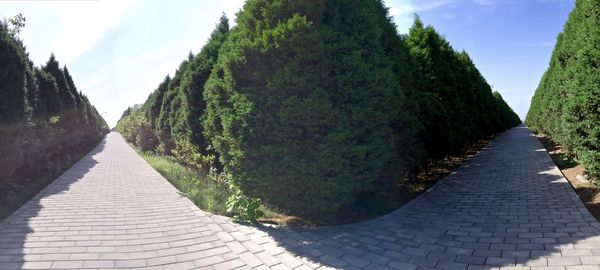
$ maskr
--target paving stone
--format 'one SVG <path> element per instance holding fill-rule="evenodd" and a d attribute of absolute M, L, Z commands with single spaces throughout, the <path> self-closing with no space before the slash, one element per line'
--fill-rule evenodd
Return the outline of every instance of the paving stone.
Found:
<path fill-rule="evenodd" d="M 566 269 L 569 270 L 600 270 L 600 266 L 598 265 L 580 265 L 578 266 L 567 266 Z"/>
<path fill-rule="evenodd" d="M 54 261 L 51 266 L 50 268 L 53 269 L 79 269 L 83 268 L 83 265 L 84 261 Z"/>
<path fill-rule="evenodd" d="M 486 260 L 486 265 L 501 266 L 515 266 L 516 260 L 513 258 L 502 258 L 492 257 L 488 257 Z"/>
<path fill-rule="evenodd" d="M 456 257 L 456 262 L 470 264 L 477 265 L 481 265 L 485 264 L 486 258 L 487 257 L 468 256 L 460 255 Z"/>
<path fill-rule="evenodd" d="M 97 261 L 93 260 L 91 261 L 84 261 L 83 267 L 86 268 L 103 268 L 105 269 L 110 268 L 114 268 L 115 266 L 115 261 L 111 260 L 101 260 Z"/>
<path fill-rule="evenodd" d="M 362 268 L 370 264 L 372 262 L 363 258 L 359 258 L 355 256 L 351 255 L 345 255 L 339 258 L 343 261 L 345 262 L 349 265 L 354 266 L 361 268 Z"/>
<path fill-rule="evenodd" d="M 578 265 L 582 264 L 581 259 L 578 257 L 551 257 L 547 259 L 549 267 L 550 266 L 561 266 Z"/>
<path fill-rule="evenodd" d="M 409 263 L 421 266 L 431 267 L 435 267 L 436 264 L 437 266 L 438 261 L 434 259 L 426 258 L 415 256 L 409 260 Z"/>
<path fill-rule="evenodd" d="M 437 266 L 436 265 L 436 269 L 447 270 L 466 270 L 468 266 L 468 264 L 462 263 L 443 262 L 439 262 Z"/>
<path fill-rule="evenodd" d="M 430 190 L 400 209 L 383 217 L 351 225 L 311 229 L 244 226 L 232 223 L 228 218 L 203 212 L 182 196 L 128 146 L 118 134 L 112 133 L 97 147 L 17 211 L 0 223 L 0 269 L 56 269 L 107 268 L 188 269 L 203 268 L 226 269 L 230 268 L 251 269 L 383 269 L 538 270 L 597 270 L 600 265 L 600 224 L 594 220 L 538 142 L 526 128 L 522 126 L 506 132 Z"/>
<path fill-rule="evenodd" d="M 50 261 L 40 261 L 42 262 L 34 261 L 30 261 L 28 262 L 24 262 L 20 267 L 23 269 L 50 269 L 52 262 Z M 1 268 L 1 263 L 0 266 Z"/>
<path fill-rule="evenodd" d="M 418 268 L 418 265 L 416 265 L 404 262 L 391 261 L 386 265 L 394 269 L 401 270 L 414 270 Z"/>

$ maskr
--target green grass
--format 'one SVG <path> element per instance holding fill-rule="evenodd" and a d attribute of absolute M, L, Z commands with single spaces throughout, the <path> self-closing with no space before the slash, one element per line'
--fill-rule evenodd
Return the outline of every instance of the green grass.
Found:
<path fill-rule="evenodd" d="M 139 153 L 151 166 L 179 190 L 182 195 L 188 198 L 200 208 L 217 214 L 226 215 L 226 203 L 230 193 L 227 187 L 226 183 L 219 183 L 217 177 L 198 172 L 185 167 L 168 157 L 145 153 Z"/>
<path fill-rule="evenodd" d="M 201 209 L 217 214 L 231 216 L 233 213 L 228 213 L 226 204 L 231 192 L 227 187 L 227 184 L 215 174 L 211 175 L 195 171 L 180 164 L 175 161 L 171 157 L 142 152 L 136 149 L 139 155 L 144 159 L 158 172 L 174 186 L 179 190 L 180 194 L 188 198 Z M 259 208 L 264 212 L 264 216 L 259 220 L 263 222 L 283 225 L 287 224 L 289 220 L 295 220 L 279 213 L 263 205 Z"/>

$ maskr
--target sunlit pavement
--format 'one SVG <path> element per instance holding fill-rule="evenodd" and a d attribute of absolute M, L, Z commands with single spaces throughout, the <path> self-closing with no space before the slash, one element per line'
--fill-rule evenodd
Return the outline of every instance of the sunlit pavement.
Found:
<path fill-rule="evenodd" d="M 310 229 L 290 229 L 237 225 L 226 218 L 201 211 L 185 198 L 130 148 L 118 134 L 112 133 L 95 149 L 0 225 L 0 269 L 105 269 L 109 268 L 188 269 L 206 268 L 223 269 L 243 268 L 252 269 L 311 269 L 315 268 L 376 269 L 554 269 L 570 270 L 600 269 L 600 226 L 583 205 L 539 143 L 524 126 L 508 131 L 435 187 L 399 210 L 379 218 L 357 224 Z"/>

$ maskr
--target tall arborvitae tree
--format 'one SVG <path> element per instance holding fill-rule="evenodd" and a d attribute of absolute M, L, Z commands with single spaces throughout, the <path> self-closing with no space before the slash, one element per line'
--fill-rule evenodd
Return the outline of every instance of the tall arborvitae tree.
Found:
<path fill-rule="evenodd" d="M 23 45 L 11 31 L 6 23 L 0 22 L 0 179 L 6 179 L 11 176 L 14 171 L 23 160 L 23 155 L 21 147 L 22 141 L 20 136 L 25 130 L 28 119 L 27 90 L 26 82 L 27 58 Z"/>
<path fill-rule="evenodd" d="M 104 121 L 87 99 L 76 90 L 72 79 L 65 68 L 61 69 L 53 55 L 43 68 L 34 67 L 29 59 L 21 42 L 16 35 L 18 29 L 10 29 L 5 22 L 0 22 L 0 196 L 0 204 L 13 203 L 15 198 L 27 199 L 16 195 L 22 191 L 34 189 L 66 169 L 98 143 L 108 129 Z M 80 105 L 86 108 L 85 113 L 76 108 Z M 23 24 L 17 22 L 17 26 L 22 28 Z"/>
<path fill-rule="evenodd" d="M 178 143 L 192 144 L 198 155 L 215 155 L 214 151 L 207 150 L 208 144 L 202 133 L 201 118 L 206 107 L 203 96 L 204 85 L 218 59 L 220 47 L 227 37 L 229 30 L 229 20 L 223 14 L 207 42 L 197 55 L 190 54 L 180 65 L 173 78 L 167 77 L 150 95 L 142 107 L 138 108 L 141 112 L 143 125 L 132 125 L 139 129 L 138 133 L 142 133 L 143 126 L 147 123 L 154 134 L 143 131 L 147 136 L 129 136 L 133 138 L 143 138 L 139 142 L 131 141 L 139 146 L 144 143 L 143 150 L 152 150 L 159 149 L 164 154 L 172 154 L 171 151 L 176 148 Z"/>
<path fill-rule="evenodd" d="M 380 178 L 395 155 L 395 138 L 406 134 L 394 134 L 391 123 L 395 117 L 394 113 L 403 110 L 403 94 L 393 72 L 393 64 L 386 48 L 382 45 L 384 28 L 390 23 L 379 1 L 313 1 L 309 2 L 269 1 L 247 1 L 237 20 L 238 26 L 232 31 L 221 52 L 218 63 L 205 88 L 207 107 L 205 114 L 205 132 L 220 155 L 225 168 L 232 176 L 232 181 L 247 194 L 261 198 L 266 203 L 277 208 L 303 214 L 331 213 L 345 205 L 352 204 L 358 194 L 374 189 L 378 186 L 389 186 L 390 179 Z"/>
<path fill-rule="evenodd" d="M 51 54 L 50 58 L 42 69 L 53 77 L 54 77 L 56 85 L 58 88 L 58 92 L 62 105 L 61 110 L 64 112 L 69 112 L 75 109 L 76 103 L 76 98 L 73 93 L 69 88 L 65 75 L 59 65 L 58 61 L 56 61 L 54 54 Z"/>
<path fill-rule="evenodd" d="M 199 147 L 200 151 L 206 151 L 209 145 L 202 134 L 202 129 L 201 118 L 206 106 L 203 96 L 205 82 L 207 81 L 213 68 L 216 63 L 219 56 L 219 50 L 226 38 L 229 31 L 229 19 L 224 15 L 220 18 L 220 22 L 212 33 L 208 42 L 202 49 L 199 54 L 190 61 L 189 70 L 185 73 L 180 86 L 180 95 L 187 100 L 188 107 L 183 114 L 185 118 L 187 128 L 189 132 L 185 134 L 188 140 Z"/>
<path fill-rule="evenodd" d="M 80 95 L 70 74 L 66 66 L 64 66 L 62 70 L 63 75 L 64 75 L 67 88 L 70 92 L 70 95 L 73 96 L 75 105 L 75 111 L 77 112 L 81 112 L 85 109 L 84 108 Z M 81 114 L 77 114 L 78 117 Z M 77 119 L 78 122 L 81 119 Z"/>
<path fill-rule="evenodd" d="M 495 91 L 494 90 L 493 94 L 496 104 L 496 114 L 499 119 L 499 123 L 498 126 L 505 126 L 512 127 L 521 124 L 521 120 L 508 104 L 505 101 L 499 92 Z"/>
<path fill-rule="evenodd" d="M 34 111 L 36 112 L 35 117 L 41 121 L 46 120 L 50 117 L 59 116 L 63 106 L 60 97 L 59 90 L 54 77 L 50 74 L 39 68 L 35 68 L 36 76 L 38 81 L 39 91 L 39 97 L 38 108 Z"/>
<path fill-rule="evenodd" d="M 533 98 L 526 120 L 527 125 L 536 131 L 545 133 L 561 144 L 573 150 L 584 164 L 588 173 L 593 176 L 600 177 L 600 114 L 598 110 L 600 99 L 600 2 L 593 0 L 577 0 L 562 33 L 558 36 L 557 43 L 552 56 L 549 67 L 542 79 Z"/>
<path fill-rule="evenodd" d="M 201 123 L 200 119 L 206 106 L 203 97 L 204 84 L 207 80 L 213 67 L 216 63 L 221 45 L 226 38 L 229 30 L 229 22 L 226 16 L 223 15 L 210 37 L 208 41 L 199 53 L 195 56 L 190 53 L 189 57 L 182 63 L 172 79 L 168 84 L 168 89 L 162 97 L 163 101 L 157 123 L 158 123 L 160 140 L 165 146 L 168 153 L 172 147 L 175 147 L 177 141 L 186 140 L 197 146 L 203 154 L 206 154 L 207 143 L 202 134 Z"/>
<path fill-rule="evenodd" d="M 186 70 L 188 68 L 189 60 L 187 59 L 182 62 L 167 86 L 167 90 L 163 96 L 160 112 L 156 123 L 157 135 L 161 143 L 164 147 L 165 154 L 171 154 L 171 150 L 175 148 L 175 140 L 177 140 L 180 135 L 178 122 L 181 122 L 178 118 L 178 109 L 183 106 L 182 101 L 178 96 L 179 87 L 183 74 Z"/>
<path fill-rule="evenodd" d="M 460 152 L 469 143 L 494 134 L 519 124 L 518 116 L 506 104 L 501 98 L 495 98 L 489 85 L 479 72 L 466 52 L 456 52 L 445 39 L 438 34 L 432 26 L 425 27 L 418 16 L 406 39 L 410 52 L 416 63 L 415 86 L 415 98 L 418 108 L 419 121 L 422 125 L 419 133 L 419 137 L 425 150 L 425 160 L 421 160 L 425 165 L 433 160 L 438 160 Z"/>
<path fill-rule="evenodd" d="M 415 97 L 419 110 L 419 122 L 424 125 L 419 135 L 425 145 L 428 157 L 434 159 L 438 159 L 445 156 L 453 148 L 451 131 L 452 131 L 452 119 L 447 97 L 449 90 L 447 90 L 448 84 L 441 79 L 450 75 L 446 73 L 448 70 L 441 70 L 448 65 L 438 65 L 438 63 L 443 61 L 441 55 L 440 37 L 431 26 L 426 28 L 417 17 L 414 24 L 410 30 L 406 40 L 412 56 L 416 61 L 416 73 L 415 88 L 416 92 Z M 442 73 L 440 77 L 437 73 Z"/>
<path fill-rule="evenodd" d="M 146 113 L 146 116 L 151 125 L 153 129 L 157 129 L 156 125 L 160 114 L 161 108 L 163 102 L 163 98 L 168 89 L 169 82 L 171 80 L 169 76 L 166 76 L 162 83 L 159 84 L 158 88 L 151 93 L 147 100 L 144 104 L 144 109 Z M 128 114 L 121 117 L 122 118 L 130 114 Z M 129 107 L 126 111 L 130 111 Z"/>

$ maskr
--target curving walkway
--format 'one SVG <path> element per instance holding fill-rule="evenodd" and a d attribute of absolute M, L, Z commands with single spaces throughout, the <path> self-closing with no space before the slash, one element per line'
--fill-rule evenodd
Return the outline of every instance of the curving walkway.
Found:
<path fill-rule="evenodd" d="M 303 269 L 326 268 L 361 269 L 546 269 L 569 270 L 600 269 L 600 224 L 590 215 L 539 143 L 526 127 L 518 127 L 507 132 L 493 142 L 482 152 L 430 190 L 399 210 L 382 217 L 358 224 L 312 229 L 294 229 L 244 226 L 232 223 L 226 218 L 201 211 L 188 200 L 178 195 L 176 190 L 133 151 L 118 134 L 112 133 L 97 147 L 34 198 L 0 224 L 0 269 L 103 269 L 110 268 L 185 269 L 211 268 L 216 269 Z"/>

